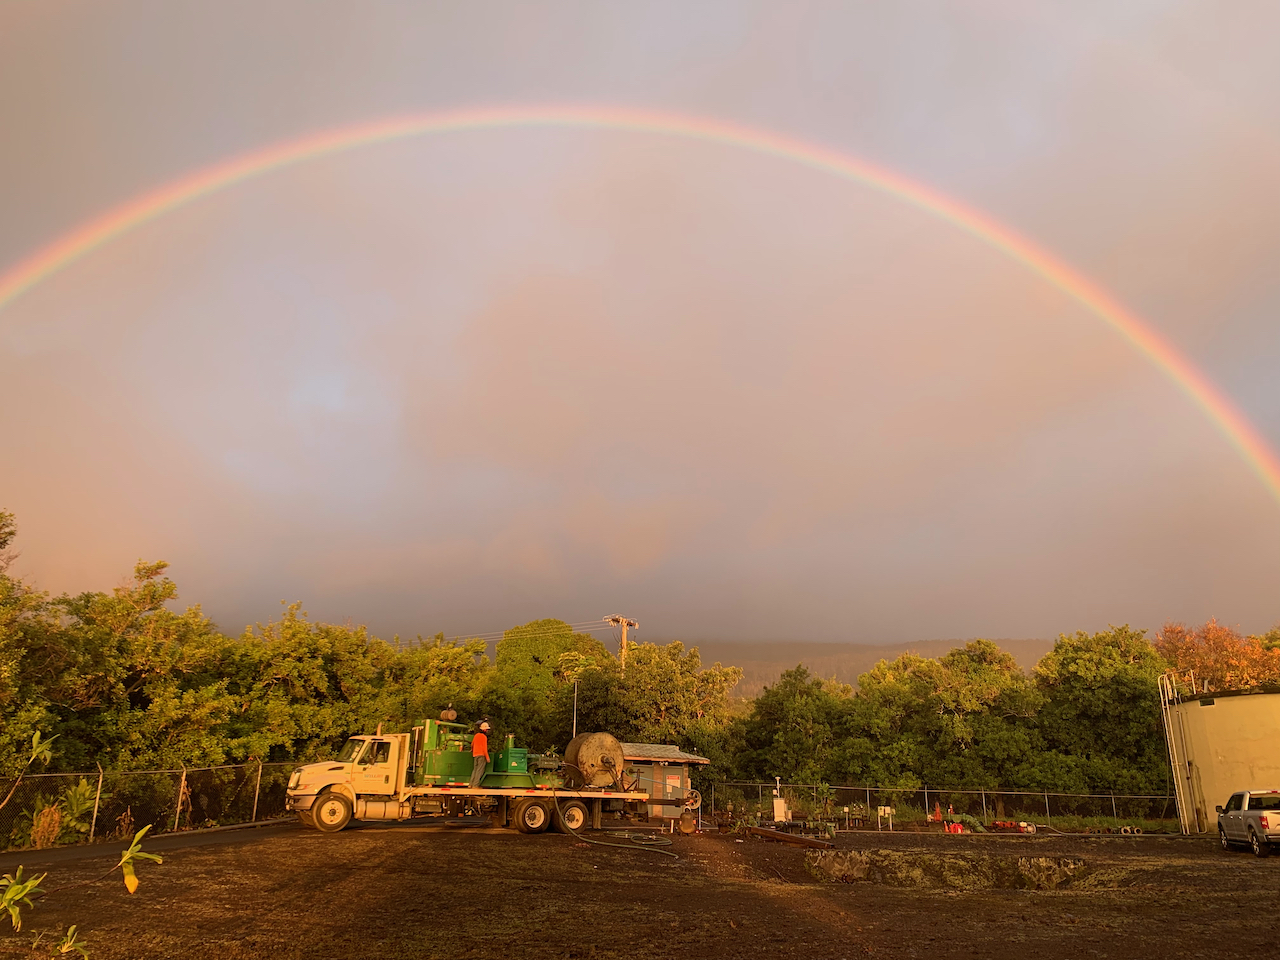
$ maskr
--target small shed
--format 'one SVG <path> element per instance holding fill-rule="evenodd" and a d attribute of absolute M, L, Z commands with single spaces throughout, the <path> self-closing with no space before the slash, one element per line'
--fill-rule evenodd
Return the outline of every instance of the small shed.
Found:
<path fill-rule="evenodd" d="M 637 771 L 639 789 L 648 793 L 652 798 L 673 799 L 683 798 L 691 788 L 690 769 L 693 765 L 710 763 L 709 759 L 684 751 L 673 745 L 625 742 L 621 744 L 625 761 Z M 648 810 L 650 817 L 678 816 L 679 808 L 649 803 Z"/>

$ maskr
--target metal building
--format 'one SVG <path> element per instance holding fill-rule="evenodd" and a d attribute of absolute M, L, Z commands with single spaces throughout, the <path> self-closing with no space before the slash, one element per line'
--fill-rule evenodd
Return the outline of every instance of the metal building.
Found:
<path fill-rule="evenodd" d="M 675 799 L 683 798 L 691 787 L 690 778 L 690 765 L 711 763 L 708 758 L 685 752 L 672 745 L 637 743 L 622 743 L 624 760 L 636 769 L 640 781 L 637 789 L 648 792 L 652 798 Z M 648 808 L 650 817 L 664 817 L 680 812 L 678 807 L 650 804 Z"/>
<path fill-rule="evenodd" d="M 1196 693 L 1194 687 L 1174 682 L 1168 675 L 1160 677 L 1161 706 L 1180 820 L 1184 834 L 1214 832 L 1217 828 L 1215 806 L 1224 804 L 1236 790 L 1280 788 L 1280 692 L 1229 691 Z"/>

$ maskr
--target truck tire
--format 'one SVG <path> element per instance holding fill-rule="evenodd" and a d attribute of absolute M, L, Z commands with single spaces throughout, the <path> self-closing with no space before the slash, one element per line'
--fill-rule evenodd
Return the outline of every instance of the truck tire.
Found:
<path fill-rule="evenodd" d="M 1265 839 L 1260 837 L 1251 827 L 1250 832 L 1250 846 L 1255 856 L 1259 858 L 1267 858 L 1270 854 L 1270 843 Z"/>
<path fill-rule="evenodd" d="M 539 800 L 525 800 L 518 805 L 515 812 L 515 821 L 518 832 L 533 834 L 544 832 L 550 823 L 550 813 L 546 804 Z"/>
<path fill-rule="evenodd" d="M 321 795 L 312 806 L 311 812 L 316 828 L 323 832 L 339 832 L 349 824 L 352 818 L 352 805 L 344 795 L 330 792 Z"/>
<path fill-rule="evenodd" d="M 1219 834 L 1220 844 L 1223 851 L 1229 852 L 1231 847 L 1230 842 L 1223 828 L 1219 826 Z"/>
<path fill-rule="evenodd" d="M 556 826 L 559 831 L 565 833 L 575 833 L 586 829 L 589 821 L 589 815 L 586 805 L 576 799 L 557 803 L 556 816 Z"/>

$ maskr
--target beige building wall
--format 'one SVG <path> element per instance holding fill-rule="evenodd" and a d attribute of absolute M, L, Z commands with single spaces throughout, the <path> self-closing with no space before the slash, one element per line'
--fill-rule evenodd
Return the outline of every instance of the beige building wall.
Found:
<path fill-rule="evenodd" d="M 1183 819 L 1185 828 L 1192 832 L 1213 832 L 1217 830 L 1215 806 L 1224 804 L 1233 792 L 1250 789 L 1280 789 L 1280 694 L 1254 694 L 1231 696 L 1204 696 L 1170 706 L 1174 775 L 1183 778 L 1180 793 L 1191 801 Z"/>

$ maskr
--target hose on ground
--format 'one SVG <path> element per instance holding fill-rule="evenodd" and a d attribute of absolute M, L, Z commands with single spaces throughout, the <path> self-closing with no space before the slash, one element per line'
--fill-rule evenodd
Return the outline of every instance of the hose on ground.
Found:
<path fill-rule="evenodd" d="M 624 831 L 615 831 L 605 834 L 612 837 L 626 837 L 628 842 L 612 842 L 595 839 L 582 835 L 569 826 L 560 813 L 560 801 L 553 789 L 551 795 L 555 809 L 555 814 L 559 819 L 560 825 L 577 840 L 587 843 L 638 852 L 652 852 L 679 859 L 677 853 L 659 848 L 671 845 L 671 839 Z"/>

